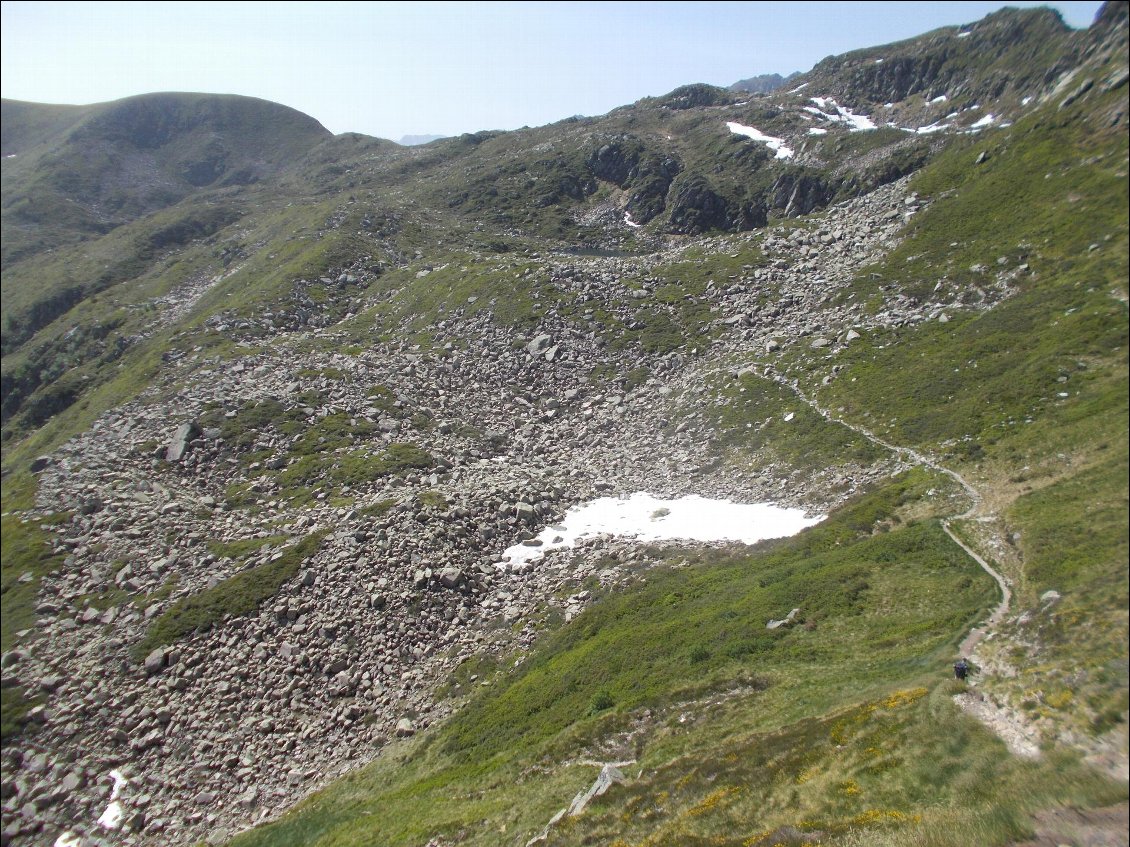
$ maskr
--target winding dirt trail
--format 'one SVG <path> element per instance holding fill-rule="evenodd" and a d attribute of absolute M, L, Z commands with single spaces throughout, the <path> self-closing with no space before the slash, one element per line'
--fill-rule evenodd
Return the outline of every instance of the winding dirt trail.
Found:
<path fill-rule="evenodd" d="M 931 456 L 912 448 L 895 445 L 881 438 L 866 428 L 838 417 L 803 392 L 795 380 L 790 381 L 766 368 L 765 375 L 794 392 L 798 398 L 828 421 L 845 427 L 874 443 L 912 463 L 921 465 L 948 476 L 960 485 L 970 498 L 970 506 L 965 511 L 942 520 L 941 525 L 946 534 L 980 566 L 997 584 L 1001 593 L 1001 600 L 984 622 L 973 628 L 963 641 L 958 650 L 960 655 L 967 656 L 992 628 L 1001 622 L 1008 613 L 1011 605 L 1011 590 L 1005 578 L 955 533 L 951 526 L 952 522 L 981 518 L 992 518 L 996 516 L 984 511 L 984 499 L 980 493 L 967 479 L 957 472 L 944 466 Z"/>
<path fill-rule="evenodd" d="M 789 380 L 769 366 L 762 370 L 764 376 L 789 389 L 803 402 L 828 421 L 843 426 L 911 463 L 924 466 L 949 477 L 959 484 L 969 497 L 970 505 L 964 512 L 942 519 L 941 525 L 946 534 L 995 581 L 1001 591 L 1001 599 L 986 619 L 972 628 L 960 644 L 958 654 L 964 657 L 970 656 L 976 647 L 1007 615 L 1011 606 L 1011 591 L 1006 578 L 955 533 L 951 524 L 955 521 L 995 518 L 995 514 L 986 511 L 984 497 L 966 478 L 921 451 L 890 443 L 864 427 L 839 418 L 803 391 L 796 380 Z M 1035 732 L 1015 713 L 992 702 L 982 692 L 971 689 L 954 697 L 954 702 L 968 714 L 978 719 L 1002 739 L 1012 754 L 1026 758 L 1037 758 L 1040 752 Z"/>

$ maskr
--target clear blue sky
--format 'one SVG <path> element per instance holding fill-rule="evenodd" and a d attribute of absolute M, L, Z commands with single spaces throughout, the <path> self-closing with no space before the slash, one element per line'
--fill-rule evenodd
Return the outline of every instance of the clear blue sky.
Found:
<path fill-rule="evenodd" d="M 2 90 L 5 98 L 57 103 L 92 103 L 153 91 L 195 91 L 249 95 L 283 103 L 315 117 L 333 132 L 354 131 L 396 139 L 406 134 L 447 134 L 544 124 L 576 114 L 592 115 L 696 81 L 722 85 L 763 73 L 805 71 L 825 56 L 911 37 L 939 26 L 970 23 L 1006 4 L 998 2 L 762 2 L 382 3 L 2 2 Z M 1012 6 L 1052 5 L 1074 27 L 1088 26 L 1100 2 L 1016 3 Z"/>

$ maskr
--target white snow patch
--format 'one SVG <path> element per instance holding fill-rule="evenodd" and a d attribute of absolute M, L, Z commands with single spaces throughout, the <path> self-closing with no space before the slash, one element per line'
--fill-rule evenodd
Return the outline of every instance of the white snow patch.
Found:
<path fill-rule="evenodd" d="M 798 92 L 806 88 L 810 83 L 806 82 L 788 92 L 789 94 L 793 94 Z"/>
<path fill-rule="evenodd" d="M 99 825 L 106 829 L 117 829 L 120 825 L 123 814 L 122 804 L 117 800 L 122 788 L 129 782 L 120 771 L 115 769 L 109 773 L 109 777 L 114 781 L 109 804 L 97 821 Z"/>
<path fill-rule="evenodd" d="M 876 124 L 867 116 L 855 114 L 848 109 L 838 104 L 834 99 L 818 97 L 809 98 L 819 108 L 804 107 L 806 111 L 818 115 L 831 122 L 842 123 L 849 126 L 851 132 L 877 129 Z M 827 110 L 834 109 L 834 113 Z"/>
<path fill-rule="evenodd" d="M 828 133 L 827 129 L 815 127 L 808 128 L 808 135 L 818 136 L 819 135 L 824 135 Z"/>
<path fill-rule="evenodd" d="M 1022 99 L 1021 104 L 1023 106 L 1027 106 L 1032 102 L 1033 98 L 1032 96 L 1027 96 Z"/>
<path fill-rule="evenodd" d="M 945 94 L 936 97 L 929 101 L 931 104 L 947 102 L 948 98 Z"/>
<path fill-rule="evenodd" d="M 755 128 L 734 122 L 727 122 L 727 126 L 732 133 L 742 135 L 766 144 L 770 149 L 775 151 L 777 159 L 787 159 L 794 156 L 794 151 L 785 144 L 783 139 L 769 136 Z"/>
<path fill-rule="evenodd" d="M 640 228 L 642 225 L 633 221 L 630 212 L 624 212 L 624 223 L 632 228 Z"/>
<path fill-rule="evenodd" d="M 884 60 L 883 58 L 878 58 L 874 60 L 875 65 L 876 64 L 881 64 L 885 61 Z"/>
<path fill-rule="evenodd" d="M 970 36 L 972 32 L 968 31 L 963 31 L 965 32 L 960 32 L 955 36 L 958 38 L 965 38 Z"/>
<path fill-rule="evenodd" d="M 604 533 L 647 541 L 674 539 L 697 541 L 731 541 L 751 544 L 761 540 L 792 535 L 823 520 L 823 516 L 806 517 L 803 510 L 759 503 L 743 504 L 691 495 L 673 500 L 663 500 L 643 492 L 636 492 L 626 499 L 603 497 L 569 509 L 562 524 L 548 527 L 537 536 L 542 545 L 516 544 L 503 553 L 512 567 L 541 558 L 547 550 L 570 548 L 580 539 Z"/>
<path fill-rule="evenodd" d="M 108 775 L 114 782 L 110 797 L 110 801 L 106 808 L 98 819 L 96 823 L 104 829 L 116 829 L 120 826 L 124 813 L 122 805 L 118 800 L 121 790 L 130 781 L 117 769 L 110 771 Z M 53 843 L 52 847 L 82 847 L 86 842 L 79 836 L 70 831 L 60 834 Z M 98 843 L 102 843 L 99 839 Z"/>
<path fill-rule="evenodd" d="M 990 113 L 971 125 L 970 129 L 975 130 L 984 128 L 992 125 L 995 121 L 994 115 Z"/>
<path fill-rule="evenodd" d="M 938 122 L 930 125 L 909 130 L 917 134 L 930 134 L 947 130 L 952 126 L 950 124 Z"/>
<path fill-rule="evenodd" d="M 117 829 L 120 824 L 123 813 L 121 804 L 117 801 L 112 801 L 107 807 L 99 818 L 97 823 L 105 829 Z"/>

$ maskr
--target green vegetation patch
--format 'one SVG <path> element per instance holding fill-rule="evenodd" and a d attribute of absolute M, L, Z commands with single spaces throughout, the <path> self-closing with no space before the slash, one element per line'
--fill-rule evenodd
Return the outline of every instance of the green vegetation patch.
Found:
<path fill-rule="evenodd" d="M 278 474 L 279 487 L 287 491 L 301 489 L 321 482 L 336 488 L 361 485 L 385 476 L 399 474 L 415 469 L 426 469 L 434 464 L 434 459 L 424 448 L 408 443 L 391 443 L 382 452 L 376 453 L 361 449 L 335 455 L 305 454 Z"/>
<path fill-rule="evenodd" d="M 3 552 L 1 569 L 3 607 L 0 650 L 7 652 L 17 643 L 16 633 L 32 626 L 35 621 L 34 609 L 40 578 L 61 566 L 63 556 L 54 551 L 52 537 L 42 526 L 44 522 L 57 523 L 68 518 L 68 514 L 58 514 L 45 519 L 10 511 L 6 511 L 0 519 L 0 536 Z M 22 500 L 22 493 L 5 481 L 4 506 L 6 510 Z M 34 481 L 29 474 L 26 479 Z M 12 490 L 12 499 L 7 495 Z"/>
<path fill-rule="evenodd" d="M 885 457 L 887 451 L 843 425 L 830 422 L 778 382 L 744 369 L 738 377 L 712 386 L 717 401 L 705 411 L 713 433 L 711 448 L 736 458 L 763 451 L 797 469 L 812 471 L 849 463 L 869 465 Z"/>
<path fill-rule="evenodd" d="M 41 578 L 61 566 L 63 556 L 54 551 L 50 535 L 42 526 L 43 522 L 54 523 L 70 517 L 66 513 L 38 519 L 11 510 L 34 507 L 35 478 L 24 472 L 4 481 L 3 492 L 4 513 L 0 518 L 0 547 L 3 551 L 0 580 L 0 651 L 6 653 L 20 644 L 19 633 L 34 626 L 36 599 Z M 24 687 L 5 684 L 2 690 L 2 710 L 0 714 L 0 736 L 5 743 L 21 733 L 27 713 L 41 698 L 29 696 Z"/>
<path fill-rule="evenodd" d="M 808 844 L 960 847 L 969 844 L 1004 846 L 1032 836 L 1031 815 L 1046 805 L 1090 805 L 1117 801 L 1118 788 L 1072 757 L 1054 754 L 1037 765 L 1010 757 L 998 740 L 987 737 L 984 728 L 955 709 L 950 697 L 961 685 L 936 681 L 901 689 L 819 717 L 798 721 L 772 731 L 720 739 L 704 723 L 729 720 L 734 710 L 723 705 L 692 716 L 693 727 L 680 731 L 682 745 L 693 754 L 656 765 L 647 760 L 641 773 L 593 804 L 583 817 L 566 822 L 547 842 L 552 845 L 612 844 L 619 845 L 758 847 Z"/>
<path fill-rule="evenodd" d="M 307 536 L 285 551 L 279 559 L 244 570 L 209 588 L 181 599 L 152 622 L 144 638 L 132 650 L 133 657 L 139 660 L 157 647 L 168 645 L 193 632 L 209 629 L 226 618 L 252 615 L 264 601 L 275 595 L 284 584 L 295 576 L 303 562 L 315 553 L 326 532 L 320 531 Z"/>
<path fill-rule="evenodd" d="M 250 555 L 266 548 L 274 547 L 284 543 L 288 540 L 290 536 L 280 535 L 270 537 L 241 539 L 224 542 L 213 540 L 208 542 L 207 547 L 210 553 L 219 558 L 244 559 Z"/>
<path fill-rule="evenodd" d="M 262 432 L 271 427 L 282 433 L 293 435 L 303 431 L 307 417 L 300 404 L 287 407 L 277 400 L 267 399 L 258 401 L 248 401 L 230 415 L 218 406 L 205 412 L 198 423 L 205 428 L 218 428 L 225 443 L 237 450 L 247 450 L 253 446 Z M 303 399 L 318 403 L 321 397 L 315 394 Z"/>
<path fill-rule="evenodd" d="M 1126 656 L 1129 633 L 1130 584 L 1126 566 L 1130 552 L 1127 534 L 1127 456 L 1124 440 L 1120 449 L 1111 448 L 1107 459 L 1018 499 L 1008 512 L 1008 524 L 1016 531 L 1015 541 L 1025 561 L 1025 584 L 1016 599 L 1023 614 L 1005 628 L 1006 644 L 1017 644 L 1002 657 L 1017 667 L 1016 676 L 996 682 L 1013 706 L 1032 717 L 1053 717 L 1078 733 L 1101 734 L 1123 723 L 1130 700 Z"/>
<path fill-rule="evenodd" d="M 480 313 L 488 313 L 495 324 L 520 332 L 533 330 L 550 306 L 560 306 L 564 293 L 550 284 L 543 270 L 532 262 L 512 260 L 483 260 L 468 256 L 452 258 L 443 266 L 421 276 L 407 270 L 391 276 L 386 283 L 401 282 L 403 286 L 392 300 L 377 309 L 385 319 L 385 326 L 403 323 L 410 329 L 421 329 L 448 318 L 473 316 Z"/>

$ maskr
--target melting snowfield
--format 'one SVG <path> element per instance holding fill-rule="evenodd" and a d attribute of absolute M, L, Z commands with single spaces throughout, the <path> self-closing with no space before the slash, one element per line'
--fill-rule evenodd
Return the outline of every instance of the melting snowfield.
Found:
<path fill-rule="evenodd" d="M 735 122 L 727 122 L 727 126 L 732 133 L 741 135 L 766 144 L 770 149 L 775 151 L 776 159 L 785 159 L 793 157 L 794 151 L 785 144 L 783 139 L 767 135 L 755 128 Z"/>
<path fill-rule="evenodd" d="M 691 495 L 674 500 L 663 500 L 639 491 L 626 499 L 610 497 L 599 498 L 569 510 L 561 524 L 548 527 L 533 540 L 514 545 L 505 551 L 511 567 L 538 559 L 548 550 L 572 547 L 578 540 L 603 533 L 648 541 L 677 539 L 695 541 L 730 541 L 750 544 L 766 539 L 792 535 L 823 520 L 823 516 L 808 518 L 802 509 L 784 508 L 768 504 L 743 504 Z"/>
<path fill-rule="evenodd" d="M 111 792 L 109 804 L 98 819 L 97 823 L 102 829 L 114 830 L 119 828 L 124 814 L 121 802 L 118 799 L 122 789 L 129 781 L 121 772 L 115 769 L 109 772 L 108 777 L 113 780 L 113 787 Z M 71 832 L 65 832 L 54 841 L 53 847 L 83 847 L 87 842 L 80 837 Z"/>
<path fill-rule="evenodd" d="M 805 111 L 831 122 L 844 124 L 853 132 L 873 130 L 878 127 L 868 116 L 855 114 L 851 110 L 839 105 L 833 98 L 813 97 L 809 100 L 817 105 L 813 107 L 804 107 Z M 831 108 L 832 112 L 826 111 Z"/>

